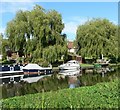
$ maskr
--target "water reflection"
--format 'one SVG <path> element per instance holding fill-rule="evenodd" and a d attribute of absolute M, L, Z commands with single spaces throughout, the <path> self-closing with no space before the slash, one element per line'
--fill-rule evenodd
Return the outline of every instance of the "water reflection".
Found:
<path fill-rule="evenodd" d="M 106 69 L 95 69 L 89 70 L 91 69 L 87 69 L 83 70 L 71 70 L 56 72 L 52 75 L 51 76 L 47 76 L 41 79 L 37 82 L 33 83 L 21 82 L 19 82 L 15 84 L 8 84 L 0 85 L 0 90 L 2 87 L 2 98 L 6 98 L 10 97 L 23 95 L 28 94 L 37 93 L 42 92 L 43 88 L 45 92 L 48 91 L 53 91 L 61 89 L 70 88 L 74 88 L 84 86 L 90 86 L 100 82 L 105 82 L 113 80 L 118 76 L 118 71 L 120 72 L 120 68 L 119 70 L 115 71 L 107 71 L 106 73 Z"/>
<path fill-rule="evenodd" d="M 69 86 L 69 88 L 75 88 L 80 86 L 80 80 L 76 77 L 78 76 L 69 76 L 68 82 Z"/>
<path fill-rule="evenodd" d="M 92 79 L 89 79 L 86 83 L 85 78 L 83 82 L 83 78 L 85 77 L 85 74 L 87 79 L 87 77 L 90 78 L 94 79 L 96 79 L 95 78 L 92 78 L 96 76 L 96 78 L 97 79 L 98 78 L 99 78 L 98 81 L 101 80 L 105 80 L 103 78 L 105 77 L 106 78 L 107 73 L 110 72 L 114 71 L 114 69 L 112 68 L 107 67 L 105 68 L 101 68 L 93 69 L 89 69 L 75 70 L 63 70 L 59 72 L 60 75 L 64 75 L 66 77 L 67 75 L 68 79 L 69 88 L 74 88 L 82 86 L 91 85 L 90 83 L 93 81 L 89 82 L 90 81 L 89 80 L 90 80 Z M 96 74 L 97 72 L 97 77 L 96 75 L 93 74 Z M 90 76 L 93 75 L 94 75 L 94 76 Z M 93 86 L 93 83 L 92 84 Z"/>
<path fill-rule="evenodd" d="M 59 72 L 60 75 L 69 76 L 71 76 L 80 75 L 81 71 L 82 70 L 63 70 Z"/>
<path fill-rule="evenodd" d="M 61 75 L 68 76 L 68 82 L 69 88 L 73 88 L 81 86 L 80 85 L 80 80 L 76 77 L 82 75 L 81 72 L 81 70 L 63 70 L 58 73 Z"/>

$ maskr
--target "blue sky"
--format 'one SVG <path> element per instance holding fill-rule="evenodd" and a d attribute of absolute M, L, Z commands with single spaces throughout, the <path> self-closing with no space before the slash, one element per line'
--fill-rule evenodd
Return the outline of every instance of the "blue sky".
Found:
<path fill-rule="evenodd" d="M 50 9 L 54 9 L 60 13 L 62 14 L 63 22 L 65 23 L 65 27 L 63 31 L 63 33 L 66 33 L 67 35 L 68 40 L 74 40 L 76 36 L 76 32 L 78 25 L 84 24 L 88 19 L 97 18 L 104 18 L 108 19 L 112 22 L 116 24 L 118 23 L 118 3 L 116 2 L 1 2 L 0 5 L 1 5 L 0 16 L 2 19 L 0 23 L 0 32 L 4 32 L 6 27 L 7 23 L 15 17 L 16 11 L 21 10 L 19 9 L 26 10 L 31 10 L 35 4 L 38 4 L 44 8 L 48 10 Z"/>

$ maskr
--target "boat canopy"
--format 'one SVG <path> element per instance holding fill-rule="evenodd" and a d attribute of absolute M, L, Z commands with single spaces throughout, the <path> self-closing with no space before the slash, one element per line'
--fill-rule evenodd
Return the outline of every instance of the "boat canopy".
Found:
<path fill-rule="evenodd" d="M 75 63 L 79 62 L 75 60 L 72 60 L 68 61 L 68 63 Z"/>
<path fill-rule="evenodd" d="M 34 69 L 38 70 L 43 68 L 37 64 L 28 64 L 24 67 L 22 68 L 25 69 L 29 69 L 27 70 Z"/>

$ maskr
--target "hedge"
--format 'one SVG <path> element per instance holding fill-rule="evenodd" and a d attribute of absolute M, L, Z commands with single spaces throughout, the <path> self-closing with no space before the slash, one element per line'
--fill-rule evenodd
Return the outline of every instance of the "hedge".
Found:
<path fill-rule="evenodd" d="M 12 108 L 22 109 L 25 108 L 35 108 L 33 109 L 40 108 L 77 108 L 82 108 L 80 109 L 87 108 L 97 109 L 108 108 L 118 108 L 118 100 L 119 96 L 118 89 L 118 79 L 115 80 L 110 82 L 108 82 L 100 83 L 93 86 L 82 87 L 71 89 L 65 89 L 56 91 L 46 92 L 43 91 L 42 93 L 32 94 L 10 98 L 1 100 L 2 102 L 2 107 L 3 109 Z"/>

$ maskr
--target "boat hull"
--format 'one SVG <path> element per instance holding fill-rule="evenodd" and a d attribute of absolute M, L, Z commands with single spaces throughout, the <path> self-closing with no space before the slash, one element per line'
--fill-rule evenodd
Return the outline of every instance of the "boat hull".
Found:
<path fill-rule="evenodd" d="M 24 74 L 27 75 L 27 74 L 30 75 L 35 74 L 39 75 L 50 74 L 52 73 L 52 69 L 40 70 L 33 69 L 27 70 L 28 69 L 23 69 Z"/>
<path fill-rule="evenodd" d="M 66 63 L 59 66 L 59 69 L 62 70 L 79 70 L 80 69 L 80 65 L 78 61 L 74 60 L 71 60 Z"/>
<path fill-rule="evenodd" d="M 80 73 L 80 70 L 64 70 L 66 71 L 61 71 L 59 74 L 67 76 L 72 76 L 76 75 Z"/>
<path fill-rule="evenodd" d="M 67 66 L 69 67 L 65 66 L 67 67 L 59 67 L 60 70 L 79 70 L 80 69 L 79 65 L 78 67 L 74 66 L 76 67 L 71 66 L 73 67 Z"/>

